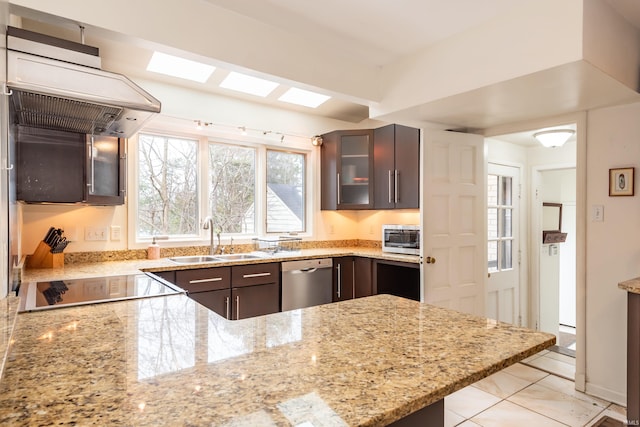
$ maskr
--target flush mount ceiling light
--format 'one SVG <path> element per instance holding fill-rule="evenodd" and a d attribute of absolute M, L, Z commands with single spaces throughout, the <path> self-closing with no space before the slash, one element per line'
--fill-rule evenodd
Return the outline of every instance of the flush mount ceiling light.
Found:
<path fill-rule="evenodd" d="M 226 78 L 220 83 L 220 87 L 233 90 L 258 96 L 265 97 L 271 93 L 279 84 L 271 81 L 235 72 L 230 72 Z"/>
<path fill-rule="evenodd" d="M 533 135 L 536 140 L 545 147 L 560 147 L 564 145 L 573 134 L 575 134 L 575 131 L 571 129 L 552 129 L 534 133 Z"/>
<path fill-rule="evenodd" d="M 327 101 L 330 97 L 328 96 L 305 90 L 295 88 L 291 88 L 277 99 L 281 101 L 287 102 L 312 108 L 316 108 L 320 105 Z"/>
<path fill-rule="evenodd" d="M 167 54 L 155 51 L 147 67 L 148 71 L 154 72 L 171 76 L 203 83 L 207 81 L 216 68 L 213 66 Z"/>

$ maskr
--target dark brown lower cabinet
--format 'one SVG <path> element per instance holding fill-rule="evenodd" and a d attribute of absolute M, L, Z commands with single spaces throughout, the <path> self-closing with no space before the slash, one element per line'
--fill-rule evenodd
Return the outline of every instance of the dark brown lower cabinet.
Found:
<path fill-rule="evenodd" d="M 175 271 L 175 283 L 187 291 L 189 297 L 220 315 L 230 320 L 236 320 L 268 314 L 280 311 L 280 263 L 267 263 L 263 264 L 242 265 L 238 266 L 183 270 Z"/>
<path fill-rule="evenodd" d="M 373 263 L 373 290 L 374 294 L 389 294 L 415 300 L 420 302 L 420 266 L 416 263 L 412 263 L 382 260 L 375 260 Z"/>
<path fill-rule="evenodd" d="M 640 295 L 632 292 L 628 292 L 628 301 L 627 354 L 627 420 L 629 425 L 640 425 L 640 366 L 639 362 L 640 356 Z"/>
<path fill-rule="evenodd" d="M 334 302 L 347 300 L 372 295 L 372 283 L 371 279 L 372 275 L 371 269 L 372 263 L 371 259 L 360 257 L 348 256 L 346 257 L 337 257 L 333 259 L 333 267 L 334 271 L 333 278 L 333 300 Z"/>
<path fill-rule="evenodd" d="M 232 314 L 231 318 L 235 320 L 248 318 L 273 313 L 280 311 L 280 302 L 279 287 L 278 283 L 272 283 L 268 284 L 240 287 L 231 289 Z"/>

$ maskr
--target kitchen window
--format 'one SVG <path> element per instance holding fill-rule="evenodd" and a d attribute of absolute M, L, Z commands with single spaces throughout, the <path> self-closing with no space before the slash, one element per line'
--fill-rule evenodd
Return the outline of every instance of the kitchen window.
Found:
<path fill-rule="evenodd" d="M 205 216 L 212 216 L 214 223 L 214 232 L 222 235 L 248 238 L 267 234 L 304 233 L 307 228 L 307 205 L 309 196 L 306 190 L 308 151 L 302 150 L 272 148 L 265 145 L 203 137 L 184 137 L 139 133 L 137 141 L 137 171 L 134 190 L 139 197 L 129 204 L 137 215 L 135 241 L 145 242 L 155 235 L 165 235 L 174 241 L 191 241 L 204 239 L 206 234 L 200 226 Z"/>
<path fill-rule="evenodd" d="M 148 238 L 155 235 L 182 236 L 195 236 L 199 235 L 198 218 L 198 183 L 197 170 L 194 166 L 198 164 L 198 141 L 168 136 L 140 134 L 138 139 L 137 238 Z"/>

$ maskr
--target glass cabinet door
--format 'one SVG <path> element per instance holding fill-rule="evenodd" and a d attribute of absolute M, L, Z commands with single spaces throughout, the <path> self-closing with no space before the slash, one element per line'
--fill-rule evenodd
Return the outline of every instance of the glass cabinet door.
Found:
<path fill-rule="evenodd" d="M 372 139 L 368 132 L 367 133 L 354 135 L 342 135 L 340 139 L 338 170 L 338 205 L 344 207 L 349 206 L 354 207 L 370 207 L 372 203 L 371 171 L 372 169 Z"/>
<path fill-rule="evenodd" d="M 87 159 L 87 200 L 91 203 L 109 205 L 124 204 L 125 183 L 124 170 L 127 167 L 124 163 L 123 141 L 117 137 L 99 136 L 95 136 L 87 135 L 87 146 L 88 150 Z"/>

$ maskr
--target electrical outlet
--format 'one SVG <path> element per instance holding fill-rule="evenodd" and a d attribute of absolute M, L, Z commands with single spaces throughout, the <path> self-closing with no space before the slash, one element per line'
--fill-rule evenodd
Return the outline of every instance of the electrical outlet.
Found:
<path fill-rule="evenodd" d="M 108 241 L 108 227 L 85 227 L 85 241 Z"/>
<path fill-rule="evenodd" d="M 115 241 L 119 241 L 121 238 L 121 228 L 120 226 L 112 225 L 110 228 L 110 240 Z"/>
<path fill-rule="evenodd" d="M 335 232 L 334 226 L 332 223 L 329 227 L 329 232 L 330 234 L 334 234 Z"/>

